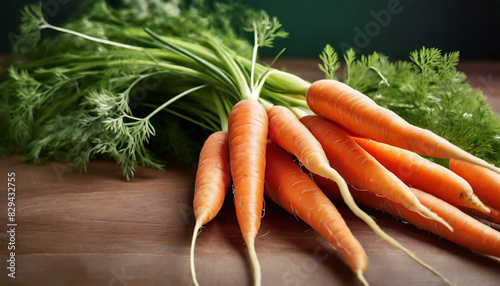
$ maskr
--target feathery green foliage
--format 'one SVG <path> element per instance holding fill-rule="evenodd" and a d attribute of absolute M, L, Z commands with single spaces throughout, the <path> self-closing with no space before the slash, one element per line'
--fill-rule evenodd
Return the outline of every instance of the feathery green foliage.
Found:
<path fill-rule="evenodd" d="M 27 154 L 27 160 L 37 162 L 48 160 L 75 162 L 84 170 L 88 161 L 96 157 L 106 157 L 117 161 L 122 166 L 126 179 L 132 178 L 137 164 L 155 168 L 162 168 L 159 158 L 167 158 L 165 154 L 150 148 L 151 138 L 155 136 L 155 142 L 163 140 L 172 148 L 161 148 L 186 162 L 195 163 L 200 144 L 195 144 L 206 131 L 208 123 L 211 129 L 221 129 L 221 119 L 215 109 L 206 104 L 213 95 L 198 89 L 203 84 L 217 85 L 217 89 L 226 90 L 217 78 L 206 75 L 200 65 L 166 49 L 162 43 L 149 36 L 142 28 L 146 27 L 174 42 L 184 45 L 198 44 L 206 38 L 222 42 L 228 47 L 241 55 L 251 56 L 252 46 L 235 29 L 235 22 L 251 22 L 250 18 L 259 14 L 240 6 L 218 3 L 211 6 L 201 1 L 195 1 L 190 5 L 178 0 L 132 1 L 120 1 L 115 8 L 103 0 L 85 2 L 79 15 L 63 27 L 53 26 L 43 19 L 40 5 L 26 6 L 22 13 L 21 35 L 15 50 L 19 58 L 9 69 L 8 79 L 0 83 L 0 87 L 5 93 L 2 99 L 3 106 L 0 118 L 6 135 L 2 140 L 1 154 Z M 42 29 L 51 29 L 59 32 L 53 37 L 39 40 Z M 177 130 L 180 135 L 175 139 L 172 130 Z M 192 131 L 180 132 L 181 126 Z M 213 57 L 214 53 L 207 48 L 207 52 Z M 179 116 L 188 120 L 179 121 Z"/>

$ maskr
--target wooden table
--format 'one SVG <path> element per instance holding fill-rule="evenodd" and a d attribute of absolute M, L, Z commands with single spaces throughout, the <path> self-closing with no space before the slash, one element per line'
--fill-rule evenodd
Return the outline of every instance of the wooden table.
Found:
<path fill-rule="evenodd" d="M 120 168 L 114 162 L 98 161 L 89 164 L 87 174 L 79 174 L 72 164 L 50 163 L 39 166 L 23 163 L 20 156 L 0 159 L 0 285 L 191 285 L 188 254 L 194 221 L 191 205 L 192 201 L 195 170 L 172 165 L 164 171 L 139 168 L 133 182 L 122 181 Z M 361 285 L 351 272 L 317 233 L 267 199 L 265 213 L 256 246 L 262 268 L 263 285 Z M 385 231 L 457 285 L 500 285 L 500 259 L 480 255 L 379 212 L 368 211 Z M 246 249 L 237 224 L 232 199 L 228 196 L 223 208 L 217 217 L 203 229 L 198 239 L 196 251 L 196 262 L 198 278 L 202 285 L 251 285 L 251 274 Z M 363 223 L 340 204 L 339 208 L 354 234 L 365 248 L 369 258 L 369 266 L 365 276 L 372 285 L 445 285 L 441 280 L 409 258 L 399 250 L 382 241 Z M 464 63 L 459 67 L 467 73 L 472 84 L 484 91 L 493 107 L 500 112 L 500 63 Z M 11 240 L 7 218 L 7 181 L 10 172 L 15 172 L 16 203 L 15 222 L 15 279 L 7 278 L 8 244 Z M 321 73 L 316 72 L 316 62 L 305 60 L 282 61 L 289 71 L 297 73 L 310 80 L 321 77 Z"/>

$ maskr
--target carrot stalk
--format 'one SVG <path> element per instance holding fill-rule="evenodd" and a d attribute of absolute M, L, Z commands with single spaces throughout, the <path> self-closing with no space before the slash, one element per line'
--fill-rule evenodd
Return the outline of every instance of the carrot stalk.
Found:
<path fill-rule="evenodd" d="M 371 99 L 358 91 L 343 83 L 335 80 L 320 80 L 313 83 L 307 91 L 306 98 L 309 107 L 318 115 L 325 117 L 342 125 L 354 132 L 374 140 L 405 149 L 424 155 L 441 158 L 455 158 L 481 166 L 500 173 L 500 168 L 494 166 L 454 145 L 445 139 L 428 130 L 410 124 L 392 111 L 378 105 Z"/>
<path fill-rule="evenodd" d="M 249 99 L 245 99 L 238 102 L 231 110 L 228 121 L 229 141 L 230 166 L 233 179 L 235 205 L 237 218 L 241 231 L 249 252 L 250 258 L 254 273 L 254 281 L 255 285 L 260 285 L 261 281 L 261 272 L 254 245 L 257 233 L 260 226 L 263 207 L 264 192 L 265 160 L 268 125 L 268 120 L 266 110 L 257 100 Z"/>
<path fill-rule="evenodd" d="M 461 211 L 456 207 L 432 195 L 417 189 L 411 188 L 411 190 L 424 205 L 432 209 L 451 224 L 454 230 L 453 232 L 439 223 L 421 216 L 417 213 L 407 208 L 388 199 L 369 192 L 361 191 L 351 188 L 351 192 L 356 201 L 363 205 L 389 213 L 394 216 L 399 217 L 420 228 L 429 231 L 450 241 L 478 252 L 496 257 L 500 257 L 500 232 L 497 231 L 478 221 Z M 323 178 L 315 177 L 315 181 L 326 194 L 336 200 L 342 199 L 336 185 Z"/>
<path fill-rule="evenodd" d="M 478 166 L 459 160 L 451 159 L 449 163 L 450 169 L 468 182 L 478 197 L 485 203 L 500 212 L 500 174 L 494 172 L 485 168 Z"/>
<path fill-rule="evenodd" d="M 353 235 L 338 211 L 330 200 L 317 186 L 307 174 L 303 172 L 286 151 L 269 141 L 267 146 L 266 159 L 265 194 L 284 209 L 290 213 L 300 218 L 321 234 L 324 238 L 328 240 L 364 285 L 369 285 L 363 275 L 365 273 L 368 261 L 367 255 L 359 242 Z"/>
<path fill-rule="evenodd" d="M 321 117 L 315 116 L 307 116 L 300 119 L 305 125 L 318 140 L 321 144 L 333 168 L 338 170 L 348 183 L 359 189 L 365 189 L 404 205 L 408 208 L 414 210 L 422 215 L 437 221 L 448 227 L 452 230 L 451 226 L 440 217 L 426 207 L 421 204 L 416 197 L 403 182 L 385 168 L 368 153 L 357 144 L 354 139 L 335 123 Z"/>
<path fill-rule="evenodd" d="M 310 116 L 304 117 L 300 120 L 292 113 L 287 109 L 283 107 L 274 106 L 268 109 L 269 125 L 269 137 L 282 148 L 295 155 L 302 164 L 311 172 L 322 177 L 327 178 L 338 186 L 344 202 L 354 214 L 364 221 L 377 235 L 395 247 L 399 248 L 411 258 L 442 278 L 442 276 L 402 245 L 384 232 L 371 217 L 358 207 L 349 190 L 346 182 L 333 167 L 332 168 L 320 142 L 311 133 L 301 120 Z"/>
<path fill-rule="evenodd" d="M 386 168 L 400 179 L 406 184 L 431 194 L 454 205 L 472 208 L 484 213 L 489 213 L 490 211 L 479 199 L 474 193 L 472 188 L 467 181 L 448 169 L 442 166 L 424 158 L 413 152 L 386 144 L 373 141 L 365 138 L 353 137 L 356 142 Z"/>
<path fill-rule="evenodd" d="M 192 239 L 190 255 L 190 264 L 193 281 L 195 285 L 199 285 L 196 278 L 194 258 L 194 252 L 196 239 L 201 227 L 212 220 L 220 210 L 223 204 L 225 195 L 231 184 L 231 179 L 229 163 L 229 156 L 228 133 L 225 131 L 219 131 L 210 135 L 205 142 L 200 153 L 198 167 L 196 174 L 194 199 L 193 202 L 194 213 L 196 220 Z"/>

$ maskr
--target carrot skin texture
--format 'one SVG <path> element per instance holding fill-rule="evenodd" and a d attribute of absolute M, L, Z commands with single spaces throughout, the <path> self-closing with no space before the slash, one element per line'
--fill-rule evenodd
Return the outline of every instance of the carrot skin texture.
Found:
<path fill-rule="evenodd" d="M 269 141 L 267 147 L 266 183 L 265 193 L 270 198 L 288 212 L 298 217 L 308 224 L 317 231 L 335 247 L 339 254 L 355 273 L 365 273 L 368 260 L 366 253 L 359 242 L 353 235 L 338 211 L 328 197 L 321 191 L 307 174 L 303 172 L 286 151 Z"/>
<path fill-rule="evenodd" d="M 337 124 L 319 116 L 306 116 L 300 119 L 319 141 L 323 147 L 333 168 L 337 170 L 346 181 L 358 189 L 365 189 L 369 191 L 388 198 L 403 205 L 408 208 L 417 210 L 422 214 L 427 215 L 441 221 L 442 223 L 446 223 L 433 213 L 422 205 L 415 196 L 403 182 L 385 168 L 366 151 L 359 146 L 350 135 L 340 128 Z"/>
<path fill-rule="evenodd" d="M 410 124 L 392 111 L 380 106 L 367 96 L 341 82 L 334 80 L 320 80 L 311 84 L 307 91 L 306 96 L 307 103 L 313 112 L 338 123 L 354 132 L 373 140 L 406 149 L 421 154 L 441 158 L 455 158 L 460 159 L 478 164 L 500 173 L 500 169 L 470 154 L 430 131 Z"/>
<path fill-rule="evenodd" d="M 267 113 L 263 106 L 255 100 L 246 99 L 237 103 L 230 112 L 228 129 L 229 133 L 229 145 L 231 173 L 235 190 L 234 194 L 237 218 L 244 238 L 251 237 L 255 237 L 260 226 L 263 205 L 264 189 L 266 142 L 267 142 L 268 122 Z"/>
<path fill-rule="evenodd" d="M 325 166 L 330 167 L 326 154 L 324 152 L 320 143 L 310 132 L 305 125 L 301 123 L 294 113 L 287 108 L 282 106 L 273 106 L 268 109 L 269 127 L 269 138 L 279 146 L 297 157 L 298 160 L 312 172 L 322 174 L 320 167 Z"/>
<path fill-rule="evenodd" d="M 410 151 L 382 143 L 376 142 L 365 138 L 353 137 L 356 142 L 386 168 L 402 180 L 405 184 L 429 193 L 453 205 L 473 208 L 485 213 L 490 212 L 474 194 L 473 190 L 468 182 L 448 169 L 442 166 L 432 162 Z"/>
<path fill-rule="evenodd" d="M 343 196 L 344 201 L 354 214 L 360 218 L 366 223 L 380 236 L 387 238 L 372 219 L 357 206 L 348 189 L 347 183 L 335 169 L 331 167 L 328 159 L 321 144 L 301 121 L 287 108 L 280 106 L 274 106 L 268 109 L 269 125 L 269 136 L 271 140 L 281 147 L 297 157 L 297 158 L 310 172 L 327 178 L 335 182 L 339 187 Z"/>
<path fill-rule="evenodd" d="M 468 182 L 471 186 L 477 196 L 488 205 L 498 211 L 500 211 L 500 174 L 494 172 L 488 169 L 463 161 L 451 159 L 449 163 L 450 169 Z"/>
<path fill-rule="evenodd" d="M 411 190 L 425 206 L 431 208 L 440 216 L 449 222 L 454 231 L 452 232 L 441 224 L 421 216 L 415 212 L 410 210 L 399 204 L 369 192 L 356 190 L 351 187 L 351 192 L 356 201 L 363 205 L 389 213 L 394 216 L 402 218 L 417 227 L 429 231 L 450 241 L 475 251 L 488 255 L 500 257 L 500 233 L 492 228 L 480 222 L 461 211 L 457 208 L 429 194 L 417 189 L 411 188 Z M 320 177 L 315 177 L 315 181 L 326 194 L 336 200 L 340 199 L 340 195 L 337 186 Z"/>
<path fill-rule="evenodd" d="M 195 285 L 199 285 L 196 278 L 194 258 L 194 250 L 197 236 L 201 227 L 213 219 L 222 207 L 225 196 L 231 184 L 231 178 L 229 162 L 229 152 L 228 133 L 225 131 L 219 131 L 212 134 L 206 139 L 200 152 L 198 166 L 196 174 L 194 199 L 193 204 L 194 212 L 196 220 L 191 244 L 190 257 L 190 263 L 192 278 Z"/>
<path fill-rule="evenodd" d="M 210 135 L 205 142 L 200 153 L 198 167 L 196 174 L 195 187 L 195 191 L 193 203 L 195 218 L 200 221 L 202 226 L 212 220 L 221 208 L 226 194 L 231 184 L 231 178 L 229 162 L 229 152 L 228 133 L 224 131 L 219 131 Z"/>
<path fill-rule="evenodd" d="M 426 139 L 430 131 L 415 127 L 415 129 L 409 128 L 408 124 L 392 111 L 379 106 L 371 99 L 354 89 L 343 83 L 333 80 L 321 80 L 312 84 L 307 93 L 306 97 L 308 104 L 315 113 L 334 121 L 361 135 L 365 136 L 376 141 L 385 143 L 414 151 L 421 154 L 432 156 L 435 150 L 434 144 L 427 144 L 428 140 Z M 418 140 L 407 140 L 408 136 L 416 137 Z M 398 136 L 393 136 L 390 134 L 398 134 Z M 380 126 L 388 127 L 383 129 Z M 357 115 L 358 111 L 361 115 Z"/>

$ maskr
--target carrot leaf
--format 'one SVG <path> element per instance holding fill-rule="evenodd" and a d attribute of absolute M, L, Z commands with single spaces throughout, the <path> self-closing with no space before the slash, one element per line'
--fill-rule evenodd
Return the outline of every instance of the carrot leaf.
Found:
<path fill-rule="evenodd" d="M 337 52 L 334 50 L 332 46 L 328 44 L 329 45 L 326 45 L 319 57 L 322 61 L 322 64 L 318 64 L 319 69 L 325 73 L 325 78 L 328 79 L 337 79 L 335 75 L 335 73 L 340 66 L 340 64 Z"/>

